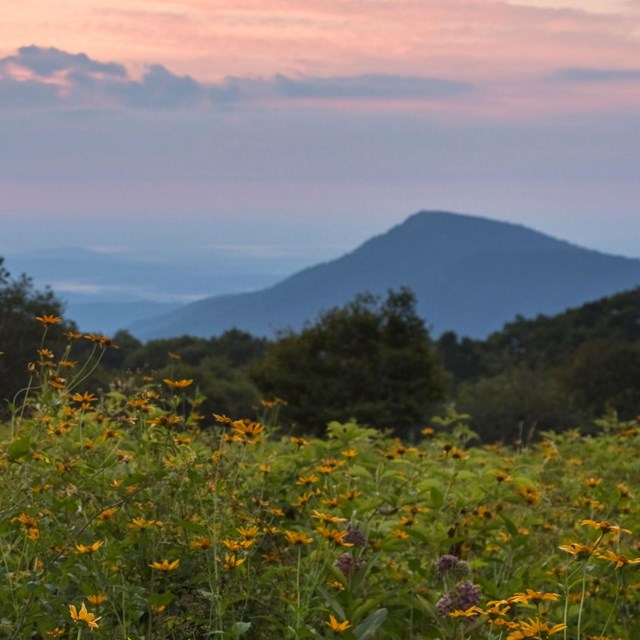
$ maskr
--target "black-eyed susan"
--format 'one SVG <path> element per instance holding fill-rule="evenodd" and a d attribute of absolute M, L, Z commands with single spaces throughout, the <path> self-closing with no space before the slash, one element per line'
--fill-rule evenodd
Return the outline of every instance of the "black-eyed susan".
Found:
<path fill-rule="evenodd" d="M 611 532 L 617 534 L 625 533 L 629 534 L 633 533 L 628 529 L 622 528 L 607 521 L 596 522 L 595 520 L 586 519 L 581 521 L 581 525 L 586 526 L 590 526 L 595 529 L 600 530 L 603 534 Z"/>
<path fill-rule="evenodd" d="M 335 633 L 341 633 L 352 627 L 351 623 L 347 620 L 340 622 L 331 614 L 328 621 L 325 621 L 325 624 Z"/>
<path fill-rule="evenodd" d="M 621 568 L 627 565 L 632 564 L 640 564 L 640 558 L 630 559 L 623 555 L 618 554 L 611 550 L 607 550 L 606 552 L 602 553 L 597 553 L 596 557 L 600 559 L 607 560 L 614 563 L 616 568 Z"/>
<path fill-rule="evenodd" d="M 239 558 L 234 554 L 225 554 L 224 558 L 223 567 L 226 570 L 231 570 L 236 568 L 243 564 L 246 560 L 246 558 Z"/>
<path fill-rule="evenodd" d="M 46 327 L 52 325 L 57 324 L 61 322 L 61 317 L 56 315 L 44 315 L 40 316 L 36 316 L 36 320 L 38 321 Z"/>
<path fill-rule="evenodd" d="M 536 604 L 545 601 L 556 601 L 560 599 L 560 595 L 556 593 L 545 592 L 537 591 L 529 588 L 524 592 L 519 592 L 508 598 L 508 603 L 514 603 L 527 604 L 532 603 Z"/>
<path fill-rule="evenodd" d="M 348 531 L 342 531 L 325 527 L 319 526 L 316 530 L 321 536 L 327 539 L 335 544 L 339 546 L 350 547 L 354 546 L 354 544 L 349 542 L 344 539 L 348 535 Z"/>
<path fill-rule="evenodd" d="M 163 379 L 163 382 L 170 388 L 174 390 L 183 389 L 193 384 L 193 379 L 181 379 L 179 380 Z"/>
<path fill-rule="evenodd" d="M 300 533 L 288 530 L 286 530 L 283 535 L 284 535 L 288 543 L 295 546 L 299 546 L 305 544 L 310 544 L 313 542 L 313 538 L 309 537 L 306 533 L 302 532 Z"/>
<path fill-rule="evenodd" d="M 348 520 L 342 517 L 334 516 L 319 511 L 314 509 L 311 517 L 325 522 L 332 523 L 340 523 L 345 522 Z"/>
<path fill-rule="evenodd" d="M 515 623 L 517 627 L 507 636 L 507 640 L 524 640 L 528 638 L 546 638 L 562 631 L 567 628 L 565 624 L 558 624 L 551 626 L 546 622 L 542 621 L 538 618 L 535 619 L 529 618 L 528 621 L 519 621 Z"/>
<path fill-rule="evenodd" d="M 213 545 L 213 541 L 209 538 L 205 536 L 199 537 L 192 541 L 190 544 L 191 547 L 198 550 L 205 550 L 209 548 Z"/>
<path fill-rule="evenodd" d="M 69 605 L 69 610 L 71 618 L 74 622 L 83 622 L 91 629 L 95 629 L 99 627 L 97 623 L 102 617 L 97 617 L 92 613 L 88 611 L 84 602 L 83 602 L 79 611 L 77 609 L 74 605 Z"/>
<path fill-rule="evenodd" d="M 246 538 L 251 538 L 255 537 L 259 534 L 260 530 L 257 525 L 253 525 L 249 527 L 240 527 L 235 530 L 242 536 Z"/>
<path fill-rule="evenodd" d="M 588 545 L 583 544 L 575 542 L 570 543 L 565 545 L 560 545 L 558 548 L 581 560 L 589 558 L 593 554 L 594 548 Z"/>
<path fill-rule="evenodd" d="M 149 564 L 148 566 L 153 569 L 158 571 L 165 572 L 173 571 L 179 567 L 180 562 L 179 558 L 173 561 L 166 560 L 168 559 L 164 559 L 160 562 L 154 562 Z"/>
<path fill-rule="evenodd" d="M 76 549 L 79 553 L 84 554 L 90 555 L 94 553 L 98 550 L 104 545 L 104 541 L 100 540 L 89 545 L 85 545 L 76 543 L 75 545 Z"/>

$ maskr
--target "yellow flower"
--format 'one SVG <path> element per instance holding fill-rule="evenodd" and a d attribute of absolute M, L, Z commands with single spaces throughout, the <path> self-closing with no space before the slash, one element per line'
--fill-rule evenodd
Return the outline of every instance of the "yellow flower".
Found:
<path fill-rule="evenodd" d="M 213 544 L 210 538 L 206 537 L 200 537 L 195 540 L 191 542 L 191 547 L 195 549 L 204 550 L 210 548 Z"/>
<path fill-rule="evenodd" d="M 193 379 L 183 379 L 174 381 L 169 379 L 163 379 L 163 382 L 172 389 L 176 390 L 177 389 L 183 389 L 189 386 L 193 383 Z"/>
<path fill-rule="evenodd" d="M 38 523 L 37 519 L 24 513 L 19 514 L 21 515 L 15 517 L 11 519 L 11 522 L 18 522 L 28 527 L 37 527 Z"/>
<path fill-rule="evenodd" d="M 152 569 L 164 572 L 168 572 L 177 569 L 179 565 L 180 561 L 179 559 L 173 560 L 175 561 L 170 562 L 166 559 L 163 559 L 162 562 L 154 562 L 148 565 Z"/>
<path fill-rule="evenodd" d="M 92 409 L 92 403 L 95 403 L 98 399 L 93 393 L 87 392 L 82 393 L 84 394 L 76 393 L 72 395 L 72 400 L 80 404 L 83 409 Z"/>
<path fill-rule="evenodd" d="M 508 602 L 513 603 L 518 603 L 527 604 L 531 602 L 536 603 L 543 601 L 556 601 L 560 599 L 560 595 L 555 593 L 551 593 L 536 591 L 531 589 L 527 589 L 526 592 L 519 592 L 508 598 Z"/>
<path fill-rule="evenodd" d="M 358 455 L 358 451 L 354 449 L 347 449 L 349 450 L 345 450 L 341 451 L 341 455 L 346 458 L 350 459 L 355 457 Z"/>
<path fill-rule="evenodd" d="M 312 518 L 316 518 L 325 522 L 336 523 L 345 522 L 348 520 L 345 518 L 339 517 L 326 514 L 317 510 L 313 510 Z"/>
<path fill-rule="evenodd" d="M 519 628 L 515 630 L 507 636 L 507 640 L 523 640 L 527 638 L 538 638 L 547 637 L 564 630 L 567 626 L 559 623 L 551 628 L 547 622 L 541 622 L 537 617 L 535 620 L 530 617 L 528 622 L 522 621 L 515 623 Z M 544 632 L 545 636 L 541 636 Z"/>
<path fill-rule="evenodd" d="M 117 348 L 109 337 L 103 335 L 91 334 L 85 334 L 84 338 L 98 345 L 102 350 L 106 346 L 112 346 L 115 348 Z"/>
<path fill-rule="evenodd" d="M 245 558 L 238 559 L 235 554 L 230 555 L 225 553 L 223 568 L 226 570 L 230 570 L 238 567 L 245 562 Z"/>
<path fill-rule="evenodd" d="M 578 559 L 585 559 L 591 556 L 593 552 L 593 548 L 590 546 L 574 542 L 564 545 L 560 545 L 559 548 L 564 551 L 574 556 Z"/>
<path fill-rule="evenodd" d="M 46 327 L 50 325 L 56 324 L 61 322 L 61 317 L 56 315 L 45 315 L 41 316 L 36 316 L 36 320 L 42 323 Z"/>
<path fill-rule="evenodd" d="M 405 531 L 401 529 L 394 529 L 391 533 L 392 536 L 401 539 L 407 539 L 409 538 L 409 534 Z"/>
<path fill-rule="evenodd" d="M 353 543 L 345 542 L 344 539 L 348 534 L 348 531 L 342 531 L 330 529 L 321 526 L 316 529 L 318 533 L 325 538 L 331 541 L 340 546 L 349 547 L 354 546 Z"/>
<path fill-rule="evenodd" d="M 249 539 L 237 541 L 227 538 L 223 540 L 223 545 L 228 549 L 233 552 L 239 552 L 247 549 L 254 545 L 254 539 Z"/>
<path fill-rule="evenodd" d="M 107 599 L 106 595 L 102 594 L 96 594 L 92 595 L 87 595 L 87 599 L 91 605 L 99 606 L 103 604 Z"/>
<path fill-rule="evenodd" d="M 291 531 L 287 530 L 283 533 L 289 543 L 293 545 L 311 544 L 314 540 L 308 536 L 304 533 L 298 533 Z"/>
<path fill-rule="evenodd" d="M 456 609 L 448 614 L 450 618 L 451 617 L 457 618 L 458 617 L 469 617 L 467 618 L 473 617 L 484 614 L 484 611 L 476 605 L 474 605 L 469 608 L 465 610 Z"/>
<path fill-rule="evenodd" d="M 587 525 L 599 530 L 603 533 L 613 532 L 618 534 L 623 533 L 631 534 L 630 530 L 622 528 L 607 521 L 597 522 L 593 520 L 586 519 L 581 521 L 581 525 Z"/>
<path fill-rule="evenodd" d="M 620 568 L 626 565 L 631 564 L 640 564 L 640 558 L 630 560 L 626 556 L 617 554 L 611 550 L 609 550 L 605 553 L 601 554 L 596 554 L 599 559 L 608 560 L 616 564 L 616 568 Z"/>
<path fill-rule="evenodd" d="M 330 629 L 336 633 L 341 633 L 346 630 L 352 627 L 348 620 L 342 622 L 338 622 L 336 618 L 332 615 L 329 616 L 329 621 L 325 621 L 325 623 Z"/>
<path fill-rule="evenodd" d="M 87 546 L 80 544 L 76 543 L 76 548 L 79 553 L 86 554 L 91 554 L 98 550 L 105 542 L 100 540 L 94 543 Z"/>
<path fill-rule="evenodd" d="M 78 622 L 82 621 L 86 623 L 89 628 L 93 629 L 98 628 L 99 625 L 96 623 L 102 618 L 100 617 L 96 618 L 94 614 L 87 611 L 86 606 L 83 601 L 79 612 L 74 605 L 69 605 L 69 609 L 70 615 L 73 621 Z"/>
<path fill-rule="evenodd" d="M 40 530 L 36 527 L 31 527 L 27 529 L 26 534 L 29 539 L 35 542 L 39 540 L 41 536 L 40 534 Z"/>
<path fill-rule="evenodd" d="M 142 518 L 134 518 L 130 524 L 129 523 L 129 528 L 137 528 L 142 530 L 150 528 L 154 526 L 162 527 L 162 523 L 160 521 L 152 520 L 146 520 Z"/>
<path fill-rule="evenodd" d="M 248 528 L 241 527 L 236 529 L 240 535 L 246 538 L 250 538 L 255 537 L 259 534 L 259 526 L 254 525 Z"/>

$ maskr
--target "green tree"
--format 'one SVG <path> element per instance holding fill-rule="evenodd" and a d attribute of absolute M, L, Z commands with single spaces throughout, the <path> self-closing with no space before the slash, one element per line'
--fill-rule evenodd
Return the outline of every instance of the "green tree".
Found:
<path fill-rule="evenodd" d="M 26 385 L 29 379 L 28 363 L 37 360 L 43 334 L 43 325 L 36 320 L 37 316 L 62 316 L 63 306 L 50 288 L 40 291 L 35 289 L 32 279 L 24 275 L 14 279 L 4 266 L 4 259 L 0 257 L 0 352 L 4 352 L 0 357 L 0 400 L 12 400 L 16 393 Z M 75 328 L 74 323 L 62 322 L 48 328 L 47 345 L 59 358 L 66 347 L 62 332 Z"/>
<path fill-rule="evenodd" d="M 444 374 L 424 323 L 415 310 L 416 299 L 411 290 L 390 291 L 384 301 L 372 294 L 362 294 L 341 308 L 334 308 L 322 314 L 316 324 L 305 328 L 299 333 L 287 332 L 271 345 L 264 360 L 253 368 L 252 376 L 265 397 L 281 397 L 288 403 L 281 415 L 303 432 L 321 433 L 329 421 L 355 419 L 363 424 L 380 428 L 392 428 L 398 433 L 407 434 L 421 425 L 444 395 Z"/>

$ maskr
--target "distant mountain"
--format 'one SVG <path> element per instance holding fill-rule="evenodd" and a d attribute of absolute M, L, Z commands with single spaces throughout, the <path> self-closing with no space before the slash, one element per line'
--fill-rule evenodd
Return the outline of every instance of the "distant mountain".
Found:
<path fill-rule="evenodd" d="M 438 211 L 422 211 L 384 233 L 369 240 L 355 250 L 335 260 L 305 269 L 274 285 L 256 292 L 219 296 L 195 302 L 168 314 L 131 325 L 132 333 L 143 339 L 189 334 L 200 336 L 216 335 L 234 326 L 257 335 L 272 335 L 277 329 L 299 329 L 305 322 L 313 321 L 321 310 L 345 303 L 362 291 L 385 294 L 387 289 L 408 286 L 417 294 L 418 311 L 436 335 L 446 330 L 452 330 L 461 335 L 480 338 L 501 328 L 504 323 L 519 314 L 528 317 L 559 313 L 566 309 L 640 284 L 640 260 L 609 255 L 579 247 L 518 225 L 471 216 Z"/>
<path fill-rule="evenodd" d="M 79 247 L 59 247 L 6 256 L 6 266 L 14 276 L 24 272 L 32 277 L 37 287 L 51 286 L 58 297 L 65 302 L 65 315 L 76 322 L 82 330 L 111 334 L 138 320 L 167 313 L 183 306 L 188 302 L 218 293 L 225 293 L 272 284 L 279 279 L 268 273 L 257 273 L 229 261 L 225 255 L 189 256 L 190 260 L 182 260 L 179 266 L 170 261 L 146 258 L 133 253 L 107 253 Z"/>

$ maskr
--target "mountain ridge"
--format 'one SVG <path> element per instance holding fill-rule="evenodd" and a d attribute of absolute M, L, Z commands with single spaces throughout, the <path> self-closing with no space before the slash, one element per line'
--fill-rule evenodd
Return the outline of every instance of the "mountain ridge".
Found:
<path fill-rule="evenodd" d="M 600 253 L 519 225 L 480 217 L 441 211 L 419 211 L 381 235 L 374 236 L 343 256 L 299 271 L 271 286 L 254 292 L 212 297 L 197 301 L 168 314 L 131 325 L 130 329 L 136 336 L 146 339 L 187 333 L 207 337 L 234 327 L 259 335 L 271 335 L 280 329 L 298 329 L 315 318 L 324 309 L 343 304 L 364 291 L 383 295 L 388 289 L 406 286 L 415 291 L 418 301 L 417 310 L 436 334 L 448 330 L 473 337 L 484 337 L 517 315 L 533 316 L 543 313 L 556 313 L 573 306 L 635 286 L 640 283 L 640 260 Z"/>

